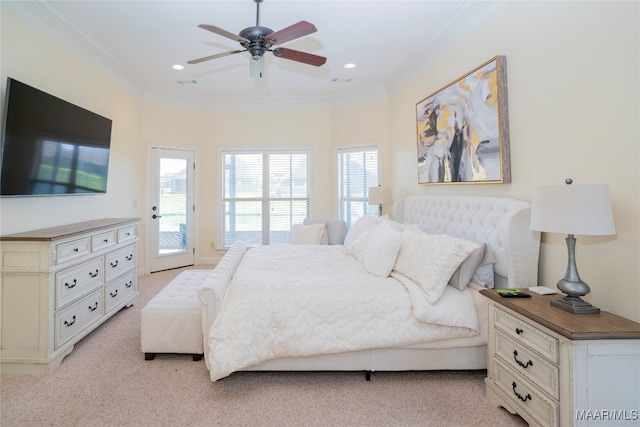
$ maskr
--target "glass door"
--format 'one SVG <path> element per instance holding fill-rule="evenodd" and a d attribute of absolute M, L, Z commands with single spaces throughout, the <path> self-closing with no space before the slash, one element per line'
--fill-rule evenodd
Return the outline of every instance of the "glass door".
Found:
<path fill-rule="evenodd" d="M 152 152 L 152 161 L 151 202 L 149 216 L 151 243 L 150 271 L 153 272 L 186 266 L 194 264 L 195 254 L 193 238 L 193 220 L 195 208 L 193 202 L 194 152 L 181 150 L 153 147 Z"/>

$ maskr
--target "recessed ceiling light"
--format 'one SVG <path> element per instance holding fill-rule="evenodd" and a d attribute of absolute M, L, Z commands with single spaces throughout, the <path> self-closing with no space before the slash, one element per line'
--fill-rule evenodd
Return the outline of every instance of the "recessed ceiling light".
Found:
<path fill-rule="evenodd" d="M 348 63 L 344 65 L 344 68 L 347 69 L 351 69 L 356 67 L 356 64 L 352 63 Z"/>
<path fill-rule="evenodd" d="M 179 64 L 176 64 L 171 67 L 175 70 L 183 70 L 184 68 L 184 66 Z"/>

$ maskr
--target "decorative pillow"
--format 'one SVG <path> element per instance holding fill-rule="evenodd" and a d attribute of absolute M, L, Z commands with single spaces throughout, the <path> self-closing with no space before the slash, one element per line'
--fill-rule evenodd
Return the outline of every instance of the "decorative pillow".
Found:
<path fill-rule="evenodd" d="M 488 288 L 494 288 L 494 274 L 493 265 L 496 261 L 492 251 L 485 242 L 479 241 L 462 235 L 450 234 L 453 237 L 469 240 L 479 244 L 481 246 L 478 250 L 471 253 L 469 257 L 465 260 L 453 274 L 448 284 L 458 289 L 462 290 L 472 281 Z M 412 226 L 427 233 L 434 234 L 448 234 L 442 232 L 434 225 L 422 224 Z"/>
<path fill-rule="evenodd" d="M 383 277 L 388 277 L 394 266 L 399 251 L 402 244 L 402 234 L 391 224 L 389 220 L 384 220 L 372 229 L 364 255 L 364 265 L 367 271 L 374 276 Z"/>
<path fill-rule="evenodd" d="M 402 232 L 402 244 L 393 270 L 405 275 L 419 284 L 422 288 L 427 301 L 432 304 L 438 301 L 454 272 L 471 253 L 479 248 L 478 244 L 472 241 L 458 238 L 443 234 L 429 234 L 417 231 L 409 227 Z"/>
<path fill-rule="evenodd" d="M 358 235 L 356 239 L 347 246 L 346 244 L 345 246 L 347 254 L 352 255 L 356 260 L 360 262 L 364 262 L 364 257 L 369 243 L 370 237 L 373 231 L 377 226 L 375 223 L 373 226 L 366 228 L 363 232 Z"/>
<path fill-rule="evenodd" d="M 293 224 L 292 229 L 292 238 L 289 244 L 322 244 L 323 235 L 326 235 L 326 228 L 324 223 L 320 223 L 316 224 L 305 225 L 301 224 Z"/>
<path fill-rule="evenodd" d="M 351 226 L 344 239 L 344 245 L 348 246 L 352 243 L 367 229 L 377 223 L 376 217 L 369 215 L 365 215 L 360 218 Z"/>
<path fill-rule="evenodd" d="M 326 228 L 326 232 L 327 240 L 329 245 L 343 245 L 345 236 L 346 225 L 345 221 L 341 220 L 327 220 L 326 222 L 310 218 L 304 218 L 303 224 L 307 225 L 320 223 L 324 223 Z"/>
<path fill-rule="evenodd" d="M 479 246 L 476 250 L 472 251 L 470 255 L 465 259 L 455 271 L 447 284 L 460 290 L 464 290 L 468 285 L 472 278 L 476 270 L 482 261 L 485 249 L 484 246 Z"/>

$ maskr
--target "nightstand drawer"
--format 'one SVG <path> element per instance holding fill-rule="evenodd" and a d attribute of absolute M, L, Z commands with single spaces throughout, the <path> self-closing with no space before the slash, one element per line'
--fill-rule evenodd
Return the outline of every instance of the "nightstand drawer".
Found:
<path fill-rule="evenodd" d="M 500 329 L 516 342 L 533 349 L 554 363 L 558 363 L 558 340 L 554 337 L 537 328 L 523 320 L 508 313 L 497 306 L 494 313 L 494 319 L 495 327 Z"/>
<path fill-rule="evenodd" d="M 503 361 L 515 370 L 529 379 L 553 397 L 559 399 L 559 372 L 558 367 L 541 357 L 531 350 L 524 346 L 515 342 L 499 331 L 495 332 L 495 352 Z"/>
<path fill-rule="evenodd" d="M 540 425 L 552 427 L 559 427 L 559 407 L 558 403 L 546 397 L 543 392 L 520 375 L 501 363 L 496 359 L 493 360 L 495 376 L 495 381 L 498 386 L 509 399 L 519 408 L 518 413 L 531 415 Z"/>

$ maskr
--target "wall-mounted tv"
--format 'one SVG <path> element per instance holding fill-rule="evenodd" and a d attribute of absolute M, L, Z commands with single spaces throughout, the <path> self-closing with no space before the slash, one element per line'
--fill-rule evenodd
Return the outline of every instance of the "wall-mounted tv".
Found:
<path fill-rule="evenodd" d="M 2 134 L 2 160 L 0 168 L 1 197 L 39 196 L 106 193 L 112 121 L 104 117 L 8 77 L 7 81 Z"/>

